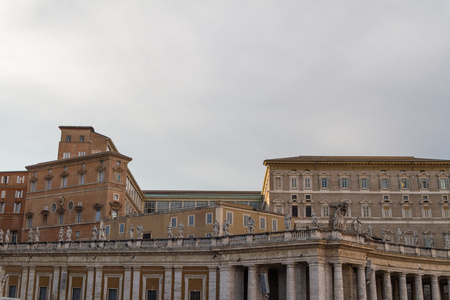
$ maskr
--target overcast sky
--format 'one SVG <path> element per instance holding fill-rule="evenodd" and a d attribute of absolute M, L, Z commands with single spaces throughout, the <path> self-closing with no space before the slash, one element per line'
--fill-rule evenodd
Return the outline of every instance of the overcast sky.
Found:
<path fill-rule="evenodd" d="M 303 155 L 401 155 L 450 159 L 449 117 L 450 107 L 450 16 L 449 1 L 210 1 L 60 1 L 2 1 L 0 8 L 0 170 L 24 170 L 25 166 L 56 159 L 61 125 L 93 126 L 96 131 L 112 138 L 121 153 L 134 158 L 129 167 L 142 189 L 233 190 L 260 190 L 263 183 L 265 159 Z"/>

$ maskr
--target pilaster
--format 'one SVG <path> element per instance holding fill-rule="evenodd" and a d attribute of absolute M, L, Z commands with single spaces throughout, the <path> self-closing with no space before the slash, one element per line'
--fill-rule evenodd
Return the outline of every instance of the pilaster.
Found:
<path fill-rule="evenodd" d="M 93 295 L 94 287 L 94 267 L 90 266 L 89 265 L 87 272 L 86 291 L 86 300 L 93 300 Z"/>
<path fill-rule="evenodd" d="M 129 266 L 125 266 L 124 277 L 124 283 L 123 296 L 123 300 L 130 300 L 131 281 L 131 267 Z"/>
<path fill-rule="evenodd" d="M 132 291 L 132 295 L 131 299 L 139 299 L 140 293 L 140 266 L 134 266 L 132 267 L 133 271 L 133 278 Z"/>
<path fill-rule="evenodd" d="M 35 266 L 30 266 L 29 268 L 28 279 L 28 283 L 27 298 L 33 299 L 33 295 L 35 282 Z"/>
<path fill-rule="evenodd" d="M 209 272 L 208 293 L 208 299 L 211 300 L 216 300 L 217 281 L 217 268 L 215 267 L 211 267 L 213 268 L 209 268 Z"/>
<path fill-rule="evenodd" d="M 21 285 L 20 298 L 23 299 L 27 299 L 27 295 L 28 277 L 28 273 L 29 275 L 28 269 L 27 267 L 23 267 L 22 272 L 21 281 Z"/>
<path fill-rule="evenodd" d="M 171 300 L 172 298 L 172 267 L 167 267 L 165 268 L 164 281 L 164 300 Z"/>
<path fill-rule="evenodd" d="M 101 299 L 102 295 L 101 296 L 102 286 L 102 281 L 103 277 L 102 268 L 101 266 L 96 266 L 95 269 L 95 282 L 94 295 L 94 299 Z"/>
<path fill-rule="evenodd" d="M 58 295 L 59 285 L 60 272 L 60 268 L 59 266 L 55 266 L 53 270 L 53 277 L 52 286 L 51 297 L 56 299 L 57 295 Z"/>

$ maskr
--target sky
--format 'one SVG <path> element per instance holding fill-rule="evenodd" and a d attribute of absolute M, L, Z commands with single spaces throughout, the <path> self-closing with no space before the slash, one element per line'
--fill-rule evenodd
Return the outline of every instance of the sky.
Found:
<path fill-rule="evenodd" d="M 261 190 L 265 171 L 263 160 L 302 155 L 344 155 L 409 156 L 450 159 L 449 117 L 450 105 L 450 1 L 303 1 L 299 0 L 217 1 L 137 1 L 5 0 L 0 8 L 0 171 L 25 170 L 25 166 L 56 159 L 61 126 L 93 126 L 96 131 L 111 138 L 121 153 L 134 158 L 129 166 L 140 187 L 147 190 Z"/>

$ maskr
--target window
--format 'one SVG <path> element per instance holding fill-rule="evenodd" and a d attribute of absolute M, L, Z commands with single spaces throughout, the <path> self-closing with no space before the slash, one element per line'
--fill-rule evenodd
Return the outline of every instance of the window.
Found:
<path fill-rule="evenodd" d="M 41 286 L 40 288 L 39 286 L 39 298 L 37 299 L 42 300 L 47 300 L 47 287 L 45 287 Z"/>
<path fill-rule="evenodd" d="M 320 185 L 321 189 L 328 189 L 329 187 L 329 178 L 327 177 L 322 177 L 320 180 Z"/>
<path fill-rule="evenodd" d="M 339 175 L 339 181 L 340 189 L 345 189 L 343 190 L 349 189 L 350 183 L 350 178 L 348 173 L 344 172 L 340 174 Z"/>
<path fill-rule="evenodd" d="M 16 298 L 16 292 L 17 286 L 13 285 L 9 285 L 8 297 L 11 298 Z"/>
<path fill-rule="evenodd" d="M 118 290 L 116 289 L 109 288 L 108 291 L 108 296 L 107 300 L 117 300 L 118 298 Z"/>
<path fill-rule="evenodd" d="M 276 205 L 275 206 L 274 211 L 277 213 L 282 214 L 283 212 L 282 205 L 278 204 Z"/>
<path fill-rule="evenodd" d="M 31 228 L 32 226 L 32 217 L 28 217 L 27 220 L 27 228 Z"/>
<path fill-rule="evenodd" d="M 329 207 L 328 203 L 325 203 L 321 205 L 321 216 L 324 217 L 329 217 Z"/>
<path fill-rule="evenodd" d="M 67 185 L 67 177 L 65 176 L 63 177 L 61 177 L 61 187 L 66 187 Z"/>
<path fill-rule="evenodd" d="M 96 210 L 95 215 L 95 219 L 96 221 L 100 221 L 101 217 L 101 210 Z"/>
<path fill-rule="evenodd" d="M 389 189 L 389 178 L 381 178 L 381 189 Z"/>
<path fill-rule="evenodd" d="M 194 226 L 195 224 L 195 217 L 194 215 L 190 215 L 189 217 L 188 215 L 188 226 Z"/>
<path fill-rule="evenodd" d="M 98 174 L 98 182 L 103 182 L 104 180 L 104 171 L 99 171 Z"/>
<path fill-rule="evenodd" d="M 77 211 L 76 216 L 76 222 L 79 223 L 82 221 L 82 213 L 81 211 Z"/>
<path fill-rule="evenodd" d="M 291 181 L 290 179 L 291 185 L 291 189 L 298 189 L 298 181 L 297 177 L 291 177 Z"/>
<path fill-rule="evenodd" d="M 31 192 L 35 192 L 36 190 L 36 181 L 32 181 L 31 184 Z"/>
<path fill-rule="evenodd" d="M 311 217 L 312 213 L 312 209 L 311 205 L 306 205 L 305 208 L 305 217 Z"/>
<path fill-rule="evenodd" d="M 226 220 L 227 220 L 229 224 L 233 224 L 233 213 L 231 212 L 226 212 Z"/>
<path fill-rule="evenodd" d="M 84 142 L 84 135 L 80 135 L 79 141 L 82 142 Z"/>
<path fill-rule="evenodd" d="M 293 217 L 297 217 L 299 216 L 298 213 L 298 206 L 296 205 L 292 205 L 291 209 L 291 213 Z"/>
<path fill-rule="evenodd" d="M 0 213 L 4 213 L 5 209 L 5 202 L 0 202 Z"/>
<path fill-rule="evenodd" d="M 177 218 L 176 217 L 172 217 L 171 220 L 171 227 L 173 228 L 177 227 Z"/>
<path fill-rule="evenodd" d="M 14 205 L 13 212 L 16 213 L 20 213 L 21 207 L 21 202 L 15 202 Z"/>
<path fill-rule="evenodd" d="M 260 229 L 265 230 L 266 228 L 266 218 L 264 217 L 260 217 Z"/>
<path fill-rule="evenodd" d="M 108 235 L 110 234 L 110 225 L 106 225 L 108 226 L 105 226 L 105 234 Z"/>
<path fill-rule="evenodd" d="M 278 220 L 274 219 L 272 221 L 272 231 L 277 231 L 278 230 L 277 221 Z"/>
<path fill-rule="evenodd" d="M 410 185 L 409 178 L 400 178 L 400 188 L 403 189 L 409 189 L 410 187 Z"/>
<path fill-rule="evenodd" d="M 15 183 L 24 183 L 25 181 L 25 176 L 17 176 L 17 182 Z"/>
<path fill-rule="evenodd" d="M 189 300 L 201 300 L 201 292 L 199 291 L 189 291 Z"/>
<path fill-rule="evenodd" d="M 86 154 L 86 152 L 78 152 L 78 156 L 85 156 Z"/>
<path fill-rule="evenodd" d="M 125 232 L 125 223 L 120 223 L 119 226 L 119 234 L 121 234 Z"/>
<path fill-rule="evenodd" d="M 294 194 L 292 195 L 291 196 L 291 200 L 293 201 L 297 201 L 298 200 L 298 196 Z"/>
<path fill-rule="evenodd" d="M 185 201 L 184 204 L 184 208 L 186 209 L 190 209 L 195 208 L 195 201 Z"/>
<path fill-rule="evenodd" d="M 147 295 L 146 300 L 158 300 L 158 290 L 147 290 Z"/>
<path fill-rule="evenodd" d="M 449 203 L 446 203 L 442 205 L 442 217 L 445 218 L 450 218 L 450 210 Z"/>
<path fill-rule="evenodd" d="M 362 217 L 367 218 L 371 217 L 371 209 L 369 204 L 362 204 L 361 209 L 362 213 L 361 211 Z"/>
<path fill-rule="evenodd" d="M 1 198 L 5 198 L 6 196 L 6 191 L 1 191 Z"/>
<path fill-rule="evenodd" d="M 173 201 L 171 202 L 170 203 L 170 210 L 172 211 L 177 210 L 181 210 L 182 208 L 182 202 L 180 201 Z"/>
<path fill-rule="evenodd" d="M 422 195 L 422 200 L 420 203 L 422 206 L 422 218 L 430 218 L 432 217 L 431 210 L 431 203 L 428 199 L 428 196 L 424 195 L 423 197 Z"/>
<path fill-rule="evenodd" d="M 53 203 L 51 207 L 52 212 L 55 212 L 57 207 L 56 204 L 57 203 Z"/>
<path fill-rule="evenodd" d="M 403 203 L 402 210 L 402 217 L 405 218 L 411 218 L 412 216 L 411 212 L 410 205 L 409 203 L 405 203 L 404 205 Z"/>
<path fill-rule="evenodd" d="M 207 213 L 206 216 L 206 224 L 211 224 L 213 223 L 212 218 L 213 220 L 213 214 L 211 213 Z"/>
<path fill-rule="evenodd" d="M 147 201 L 146 200 L 144 209 L 145 213 L 151 213 L 156 212 L 156 201 Z"/>
<path fill-rule="evenodd" d="M 274 181 L 275 181 L 274 187 L 276 188 L 274 189 L 281 189 L 282 185 L 281 177 L 275 177 Z"/>
<path fill-rule="evenodd" d="M 67 159 L 70 158 L 70 152 L 64 152 L 63 155 L 63 159 Z"/>
<path fill-rule="evenodd" d="M 243 218 L 243 226 L 246 227 L 249 225 L 249 221 L 250 215 L 245 215 L 244 213 Z"/>
<path fill-rule="evenodd" d="M 66 142 L 71 142 L 71 135 L 67 135 L 66 138 Z"/>
<path fill-rule="evenodd" d="M 304 177 L 304 189 L 311 189 L 311 177 L 307 176 L 309 177 Z"/>
<path fill-rule="evenodd" d="M 23 196 L 23 191 L 15 191 L 15 198 L 22 198 Z"/>
<path fill-rule="evenodd" d="M 46 214 L 42 215 L 42 225 L 46 226 L 47 224 L 48 226 L 48 216 L 49 215 Z"/>
<path fill-rule="evenodd" d="M 113 217 L 111 218 L 117 218 L 118 216 L 118 211 L 116 210 L 112 210 L 111 216 Z"/>
<path fill-rule="evenodd" d="M 3 184 L 8 184 L 9 180 L 9 176 L 2 176 L 1 178 L 1 182 L 0 183 Z"/>
<path fill-rule="evenodd" d="M 113 195 L 113 200 L 114 200 L 118 201 L 119 199 L 119 194 L 115 193 Z"/>
<path fill-rule="evenodd" d="M 449 182 L 448 178 L 439 178 L 439 188 L 442 189 L 448 189 L 449 183 Z"/>
<path fill-rule="evenodd" d="M 11 231 L 11 243 L 13 243 L 13 244 L 17 243 L 18 231 L 14 230 L 15 231 Z"/>
<path fill-rule="evenodd" d="M 52 179 L 47 179 L 46 182 L 46 189 L 49 190 L 52 188 Z"/>
<path fill-rule="evenodd" d="M 79 181 L 80 185 L 86 184 L 85 183 L 85 174 L 80 174 Z"/>
<path fill-rule="evenodd" d="M 58 221 L 59 219 L 59 223 L 61 226 L 64 222 L 64 214 L 59 214 L 59 218 Z"/>
<path fill-rule="evenodd" d="M 413 246 L 415 245 L 414 236 L 412 232 L 405 232 L 404 235 L 404 241 L 405 245 L 409 246 Z"/>
<path fill-rule="evenodd" d="M 359 181 L 360 189 L 369 189 L 370 185 L 370 182 L 368 177 L 361 177 Z"/>
<path fill-rule="evenodd" d="M 72 298 L 70 299 L 75 300 L 81 300 L 81 288 L 73 288 L 72 291 Z"/>
<path fill-rule="evenodd" d="M 72 210 L 74 206 L 74 202 L 71 200 L 70 202 L 69 200 L 68 206 L 68 210 L 71 211 Z"/>
<path fill-rule="evenodd" d="M 428 189 L 429 187 L 428 178 L 420 178 L 419 181 L 419 185 L 420 189 Z"/>

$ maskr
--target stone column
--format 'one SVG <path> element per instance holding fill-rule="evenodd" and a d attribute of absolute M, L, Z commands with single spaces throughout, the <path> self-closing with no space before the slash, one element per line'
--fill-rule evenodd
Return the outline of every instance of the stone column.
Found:
<path fill-rule="evenodd" d="M 422 300 L 424 299 L 423 296 L 422 277 L 422 275 L 420 274 L 416 274 L 415 277 L 415 293 L 416 297 L 415 300 Z"/>
<path fill-rule="evenodd" d="M 20 299 L 27 299 L 27 295 L 28 277 L 28 269 L 27 267 L 23 267 L 22 272 L 21 280 L 21 284 Z"/>
<path fill-rule="evenodd" d="M 178 267 L 174 267 L 174 284 L 173 282 L 174 288 L 174 299 L 181 299 L 181 295 L 182 279 L 182 267 L 176 266 Z"/>
<path fill-rule="evenodd" d="M 400 273 L 399 276 L 399 292 L 400 300 L 408 300 L 407 290 L 407 286 L 406 275 L 405 273 Z"/>
<path fill-rule="evenodd" d="M 432 296 L 432 300 L 439 300 L 441 299 L 440 294 L 439 283 L 438 276 L 434 275 L 432 275 L 431 278 L 431 286 Z"/>
<path fill-rule="evenodd" d="M 217 269 L 216 267 L 213 267 L 209 268 L 209 274 L 208 291 L 209 291 L 208 295 L 208 299 L 211 300 L 216 300 L 217 281 Z"/>
<path fill-rule="evenodd" d="M 33 295 L 35 283 L 35 268 L 34 266 L 30 266 L 29 268 L 28 279 L 28 285 L 27 298 L 33 299 L 34 298 Z"/>
<path fill-rule="evenodd" d="M 370 285 L 369 290 L 370 300 L 378 300 L 377 293 L 377 289 L 376 274 L 376 270 L 372 268 L 371 273 Z"/>
<path fill-rule="evenodd" d="M 295 264 L 293 263 L 288 263 L 286 266 L 286 299 L 289 300 L 295 300 L 296 295 L 295 290 L 296 279 L 295 276 Z"/>
<path fill-rule="evenodd" d="M 164 281 L 164 300 L 171 300 L 172 296 L 172 269 L 171 267 L 167 267 L 165 268 Z"/>
<path fill-rule="evenodd" d="M 131 267 L 129 266 L 125 266 L 124 279 L 123 299 L 124 300 L 130 300 L 131 281 Z"/>
<path fill-rule="evenodd" d="M 59 286 L 60 268 L 59 266 L 55 266 L 53 272 L 52 288 L 50 298 L 54 297 L 56 298 L 58 294 Z"/>
<path fill-rule="evenodd" d="M 298 300 L 307 300 L 307 291 L 306 280 L 307 276 L 306 271 L 306 264 L 300 264 L 298 270 L 298 279 L 297 283 L 298 297 L 299 295 Z"/>
<path fill-rule="evenodd" d="M 261 298 L 259 297 L 260 291 L 258 291 L 258 282 L 259 278 L 258 273 L 258 266 L 254 265 L 248 267 L 248 284 L 247 295 L 247 299 L 257 299 Z"/>
<path fill-rule="evenodd" d="M 310 300 L 321 300 L 325 299 L 325 264 L 322 262 L 310 262 L 309 264 L 310 284 Z M 337 299 L 339 298 L 334 298 Z"/>
<path fill-rule="evenodd" d="M 235 276 L 234 271 L 235 273 L 235 267 L 229 266 L 220 266 L 220 282 L 219 299 L 222 300 L 229 300 L 227 299 L 234 300 L 235 298 L 235 287 L 234 289 L 235 283 L 234 285 Z M 250 278 L 249 281 L 250 283 Z"/>
<path fill-rule="evenodd" d="M 344 300 L 343 278 L 342 269 L 342 264 L 340 263 L 334 263 L 333 268 L 334 266 L 334 287 L 333 291 L 335 300 Z"/>
<path fill-rule="evenodd" d="M 132 295 L 131 299 L 139 299 L 140 291 L 140 266 L 133 266 L 133 280 L 132 291 Z"/>
<path fill-rule="evenodd" d="M 86 300 L 93 300 L 94 282 L 94 267 L 90 266 L 89 265 L 87 273 L 86 290 Z"/>
<path fill-rule="evenodd" d="M 94 295 L 94 299 L 101 299 L 102 295 L 101 296 L 102 288 L 102 281 L 103 277 L 102 268 L 101 266 L 96 266 L 95 269 L 95 280 Z"/>
<path fill-rule="evenodd" d="M 365 271 L 365 266 L 361 265 L 357 267 L 357 276 L 358 296 L 358 300 L 367 300 L 366 282 Z"/>
<path fill-rule="evenodd" d="M 383 278 L 383 300 L 392 300 L 392 290 L 391 277 L 391 273 L 387 271 L 384 271 Z"/>

